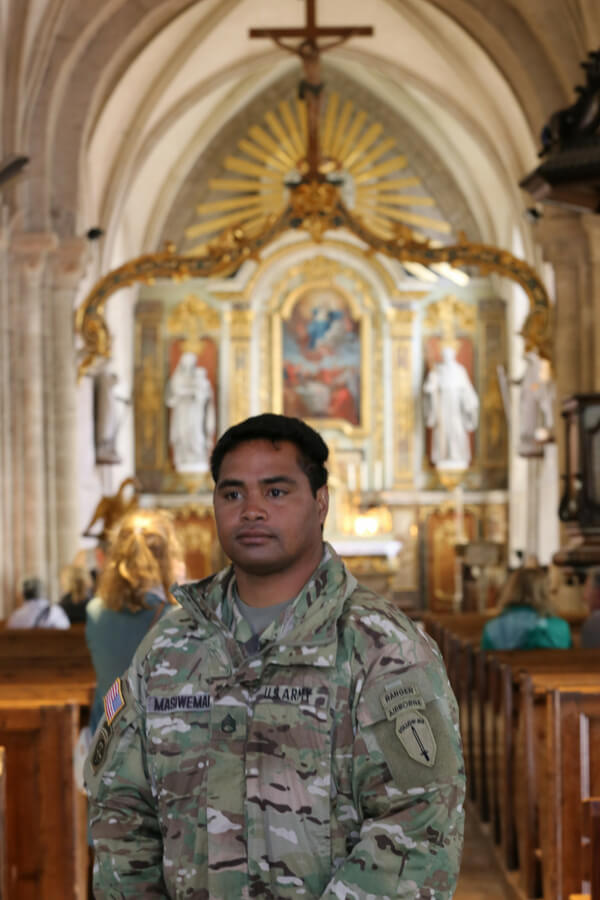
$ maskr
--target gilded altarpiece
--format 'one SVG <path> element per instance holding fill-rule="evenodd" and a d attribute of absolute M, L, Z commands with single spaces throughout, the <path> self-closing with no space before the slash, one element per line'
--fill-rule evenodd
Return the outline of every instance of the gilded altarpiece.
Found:
<path fill-rule="evenodd" d="M 135 397 L 136 473 L 144 492 L 161 505 L 172 506 L 194 577 L 200 577 L 220 562 L 211 558 L 216 543 L 210 510 L 210 476 L 176 473 L 169 445 L 169 412 L 164 401 L 167 382 L 181 352 L 192 350 L 210 374 L 219 415 L 216 434 L 253 413 L 270 410 L 303 417 L 323 434 L 329 445 L 332 504 L 327 526 L 330 536 L 352 539 L 354 518 L 377 506 L 389 509 L 390 529 L 379 533 L 381 540 L 398 540 L 400 548 L 394 565 L 393 592 L 399 602 L 414 603 L 423 590 L 430 608 L 446 609 L 457 602 L 454 594 L 456 521 L 453 497 L 428 459 L 428 442 L 420 408 L 422 379 L 446 342 L 452 342 L 480 398 L 480 421 L 472 442 L 473 459 L 463 482 L 465 493 L 480 492 L 480 501 L 465 500 L 463 533 L 466 538 L 506 538 L 506 508 L 501 501 L 486 507 L 485 494 L 507 485 L 507 437 L 496 367 L 506 364 L 505 309 L 501 299 L 478 300 L 467 292 L 460 296 L 397 291 L 388 283 L 378 296 L 368 278 L 369 259 L 354 262 L 320 252 L 280 267 L 282 274 L 270 281 L 261 265 L 237 291 L 221 282 L 218 286 L 201 285 L 161 298 L 153 293 L 139 301 L 136 313 Z M 185 494 L 191 495 L 189 504 L 180 505 Z M 428 491 L 427 503 L 422 502 L 421 491 Z"/>

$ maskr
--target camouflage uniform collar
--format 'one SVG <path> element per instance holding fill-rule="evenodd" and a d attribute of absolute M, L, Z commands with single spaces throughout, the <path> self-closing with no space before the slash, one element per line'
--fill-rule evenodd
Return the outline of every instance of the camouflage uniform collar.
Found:
<path fill-rule="evenodd" d="M 299 664 L 330 666 L 335 663 L 337 648 L 337 623 L 347 598 L 356 588 L 357 582 L 329 544 L 325 544 L 325 552 L 321 564 L 287 610 L 281 622 L 271 623 L 264 636 L 270 639 L 263 650 L 269 662 L 280 665 Z M 188 612 L 205 626 L 210 623 L 218 630 L 224 629 L 230 634 L 235 626 L 231 586 L 231 581 L 235 576 L 231 566 L 202 581 L 181 586 L 174 592 L 177 599 Z"/>

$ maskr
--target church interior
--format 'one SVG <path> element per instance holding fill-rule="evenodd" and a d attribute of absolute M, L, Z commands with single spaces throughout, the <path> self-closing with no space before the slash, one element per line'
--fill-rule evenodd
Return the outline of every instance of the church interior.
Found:
<path fill-rule="evenodd" d="M 469 801 L 465 871 L 456 898 L 600 898 L 600 766 L 594 736 L 600 728 L 600 668 L 576 638 L 586 614 L 583 583 L 600 558 L 600 7 L 594 0 L 370 0 L 109 0 L 0 0 L 0 544 L 0 620 L 20 605 L 23 579 L 40 578 L 52 603 L 61 597 L 60 573 L 78 558 L 97 566 L 111 525 L 129 508 L 162 508 L 172 512 L 191 580 L 224 566 L 214 524 L 209 456 L 216 440 L 231 424 L 266 411 L 301 417 L 320 432 L 330 448 L 328 540 L 360 581 L 390 598 L 437 639 L 460 705 Z M 85 799 L 68 774 L 94 682 L 81 629 L 66 633 L 0 633 L 0 898 L 87 898 Z M 479 652 L 483 624 L 496 614 L 506 576 L 529 559 L 548 572 L 554 611 L 570 621 L 572 650 Z"/>

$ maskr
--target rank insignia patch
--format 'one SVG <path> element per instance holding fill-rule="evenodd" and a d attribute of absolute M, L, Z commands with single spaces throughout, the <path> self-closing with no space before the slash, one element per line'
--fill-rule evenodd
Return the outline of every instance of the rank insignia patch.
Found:
<path fill-rule="evenodd" d="M 110 725 L 116 717 L 122 710 L 125 706 L 120 676 L 118 677 L 113 684 L 107 693 L 104 698 L 104 707 L 107 723 Z"/>
<path fill-rule="evenodd" d="M 396 734 L 409 756 L 416 761 L 428 767 L 434 766 L 437 748 L 436 742 L 428 720 L 422 713 L 407 712 L 398 716 L 395 723 Z"/>

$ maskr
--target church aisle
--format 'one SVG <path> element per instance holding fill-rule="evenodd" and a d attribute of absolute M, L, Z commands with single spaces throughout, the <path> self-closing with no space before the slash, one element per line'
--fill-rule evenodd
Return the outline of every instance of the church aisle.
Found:
<path fill-rule="evenodd" d="M 511 887 L 496 858 L 493 849 L 486 836 L 482 833 L 475 810 L 467 806 L 463 860 L 455 900 L 520 900 L 518 892 Z"/>

